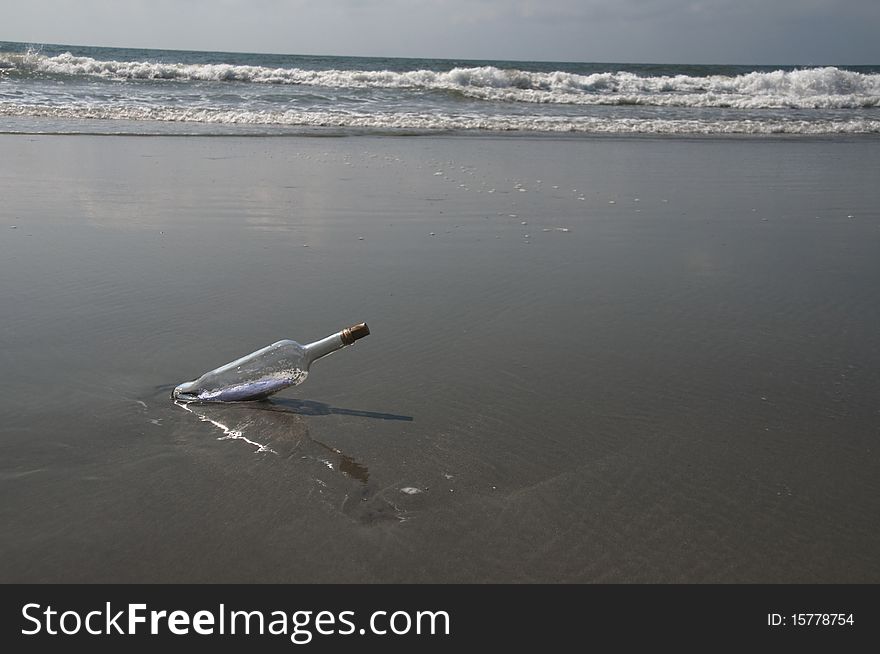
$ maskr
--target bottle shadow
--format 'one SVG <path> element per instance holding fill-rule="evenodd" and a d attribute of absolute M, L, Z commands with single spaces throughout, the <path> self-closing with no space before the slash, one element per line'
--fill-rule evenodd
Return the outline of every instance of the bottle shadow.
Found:
<path fill-rule="evenodd" d="M 308 416 L 342 415 L 392 421 L 413 421 L 414 417 L 410 416 L 379 412 L 350 409 L 335 407 L 318 401 L 281 398 L 272 398 L 262 402 L 273 407 L 269 410 L 287 410 L 299 415 Z"/>

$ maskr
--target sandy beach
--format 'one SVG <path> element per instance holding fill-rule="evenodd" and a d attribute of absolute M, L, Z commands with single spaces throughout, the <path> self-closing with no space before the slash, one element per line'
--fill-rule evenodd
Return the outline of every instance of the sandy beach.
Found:
<path fill-rule="evenodd" d="M 880 447 L 880 186 L 880 149 L 876 137 L 712 138 L 461 136 L 233 137 L 0 135 L 0 417 L 0 582 L 832 582 L 880 582 Z M 178 407 L 168 398 L 172 386 L 281 338 L 312 342 L 361 320 L 370 324 L 370 337 L 316 364 L 307 382 L 264 403 Z"/>

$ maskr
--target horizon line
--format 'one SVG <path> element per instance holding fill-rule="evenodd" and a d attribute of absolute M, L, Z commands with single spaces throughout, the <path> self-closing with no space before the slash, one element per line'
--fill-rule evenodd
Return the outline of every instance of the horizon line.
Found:
<path fill-rule="evenodd" d="M 27 40 L 23 41 L 0 39 L 0 43 L 18 44 L 28 46 L 46 46 L 80 48 L 94 48 L 124 50 L 140 50 L 162 52 L 182 52 L 208 54 L 219 54 L 335 58 L 450 61 L 479 62 L 532 63 L 551 64 L 615 64 L 637 66 L 722 66 L 745 67 L 753 66 L 768 67 L 776 66 L 795 67 L 859 66 L 864 67 L 880 66 L 878 63 L 815 62 L 784 63 L 780 62 L 764 63 L 714 62 L 652 61 L 632 61 L 594 60 L 497 58 L 433 56 L 418 56 L 363 54 L 335 54 L 280 52 L 225 49 L 214 50 L 198 48 L 180 48 L 112 45 L 75 43 L 63 43 Z"/>

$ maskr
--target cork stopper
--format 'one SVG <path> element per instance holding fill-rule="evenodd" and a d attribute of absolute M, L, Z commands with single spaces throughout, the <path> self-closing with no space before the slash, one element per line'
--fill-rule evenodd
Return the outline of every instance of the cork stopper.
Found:
<path fill-rule="evenodd" d="M 349 345 L 362 338 L 370 334 L 370 331 L 366 323 L 359 323 L 343 330 L 341 337 L 342 341 L 345 345 Z"/>

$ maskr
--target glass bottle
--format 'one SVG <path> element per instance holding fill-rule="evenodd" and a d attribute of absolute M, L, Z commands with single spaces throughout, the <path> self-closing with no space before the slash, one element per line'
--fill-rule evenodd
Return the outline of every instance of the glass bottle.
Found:
<path fill-rule="evenodd" d="M 306 345 L 302 345 L 292 340 L 282 340 L 208 372 L 195 380 L 178 385 L 172 392 L 172 400 L 184 402 L 239 402 L 263 399 L 285 388 L 302 383 L 308 375 L 310 365 L 316 360 L 353 343 L 369 334 L 369 329 L 365 323 L 359 323 L 327 337 Z"/>

